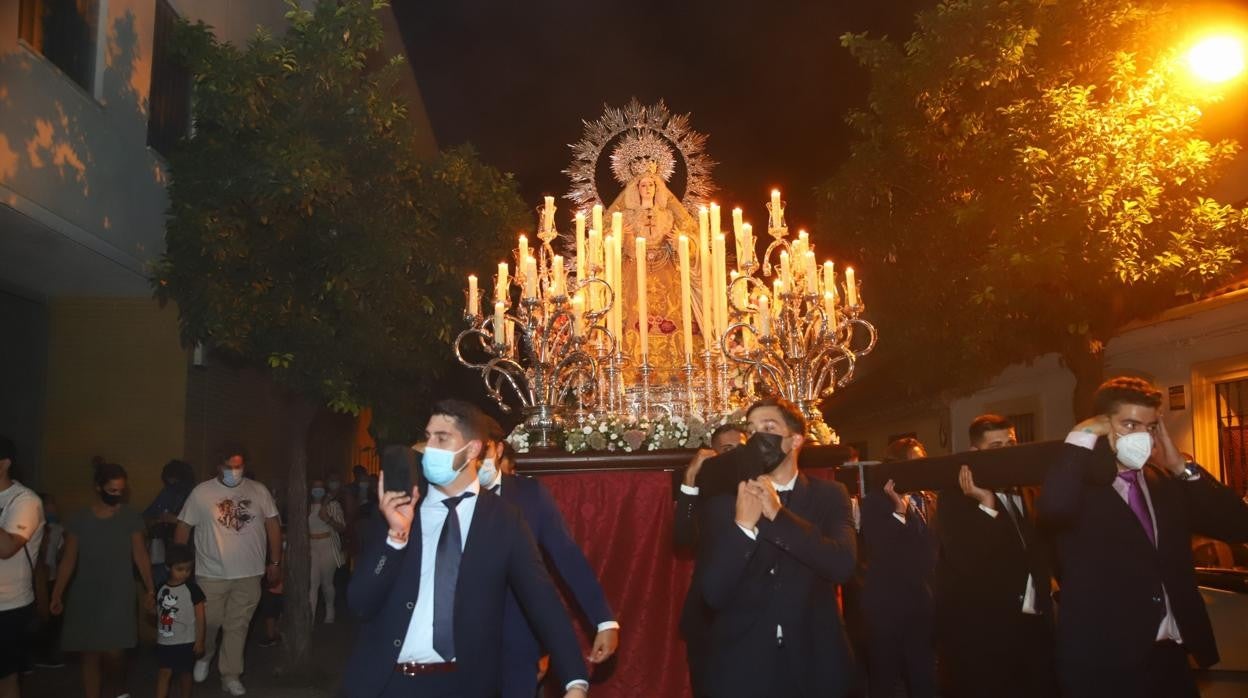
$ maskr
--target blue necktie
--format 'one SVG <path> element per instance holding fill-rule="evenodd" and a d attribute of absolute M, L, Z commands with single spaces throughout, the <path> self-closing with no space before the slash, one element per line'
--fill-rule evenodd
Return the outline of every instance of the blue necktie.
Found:
<path fill-rule="evenodd" d="M 455 659 L 455 648 L 453 623 L 456 586 L 462 553 L 462 535 L 456 507 L 465 499 L 474 495 L 470 491 L 442 501 L 448 510 L 447 518 L 439 537 L 436 549 L 434 584 L 433 623 L 433 648 L 446 662 Z"/>

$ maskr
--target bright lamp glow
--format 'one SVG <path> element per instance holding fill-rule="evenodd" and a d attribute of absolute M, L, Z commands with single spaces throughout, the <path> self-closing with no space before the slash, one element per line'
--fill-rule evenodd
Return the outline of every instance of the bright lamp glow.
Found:
<path fill-rule="evenodd" d="M 1186 54 L 1187 65 L 1191 73 L 1200 80 L 1211 83 L 1219 83 L 1228 81 L 1237 77 L 1245 70 L 1245 49 L 1243 41 L 1237 37 L 1229 35 L 1216 35 L 1199 41 Z"/>

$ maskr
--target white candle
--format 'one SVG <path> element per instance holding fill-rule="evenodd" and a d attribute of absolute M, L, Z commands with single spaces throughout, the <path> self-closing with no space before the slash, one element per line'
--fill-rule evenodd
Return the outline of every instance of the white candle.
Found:
<path fill-rule="evenodd" d="M 727 329 L 727 302 L 726 283 L 727 279 L 726 266 L 726 242 L 723 233 L 714 234 L 712 254 L 714 268 L 712 272 L 714 285 L 712 290 L 714 295 L 715 321 L 715 336 L 718 340 Z"/>
<path fill-rule="evenodd" d="M 467 314 L 475 317 L 478 313 L 479 309 L 478 304 L 478 279 L 476 275 L 468 275 L 468 285 Z"/>
<path fill-rule="evenodd" d="M 681 291 L 682 333 L 683 345 L 685 351 L 686 363 L 692 363 L 693 346 L 692 329 L 691 280 L 689 238 L 681 234 L 678 239 L 678 251 Z"/>
<path fill-rule="evenodd" d="M 818 296 L 818 280 L 817 264 L 814 252 L 809 250 L 805 252 L 805 257 L 806 295 Z"/>
<path fill-rule="evenodd" d="M 700 327 L 705 349 L 709 351 L 713 343 L 713 310 L 710 304 L 713 297 L 711 281 L 711 269 L 709 231 L 709 209 L 705 206 L 699 206 L 699 244 L 698 249 L 700 269 L 700 287 L 702 311 L 702 320 Z"/>
<path fill-rule="evenodd" d="M 640 348 L 643 360 L 648 356 L 648 309 L 646 285 L 646 242 L 645 237 L 635 237 L 635 252 L 637 279 L 639 332 L 640 340 Z"/>
<path fill-rule="evenodd" d="M 500 262 L 498 265 L 498 271 L 496 279 L 496 300 L 501 301 L 506 300 L 509 296 L 508 292 L 509 280 L 509 268 L 507 262 Z"/>
<path fill-rule="evenodd" d="M 732 214 L 733 229 L 734 235 L 739 236 L 743 225 L 743 213 L 741 208 L 738 207 L 733 209 Z"/>
<path fill-rule="evenodd" d="M 523 267 L 524 261 L 529 255 L 528 243 L 527 238 L 524 234 L 520 234 L 518 240 L 518 253 L 517 258 L 521 266 L 521 271 L 523 271 Z"/>
<path fill-rule="evenodd" d="M 835 299 L 837 291 L 836 290 L 834 264 L 832 261 L 825 261 L 823 268 L 823 285 L 824 291 L 832 294 Z"/>
<path fill-rule="evenodd" d="M 782 221 L 781 195 L 779 189 L 773 189 L 771 193 L 770 228 L 774 229 L 781 227 Z"/>
<path fill-rule="evenodd" d="M 502 345 L 506 343 L 506 339 L 504 327 L 504 303 L 501 301 L 497 301 L 494 306 L 493 327 L 495 345 Z"/>
<path fill-rule="evenodd" d="M 614 247 L 613 256 L 615 267 L 613 278 L 622 283 L 623 271 L 622 234 L 613 236 L 613 245 Z M 617 301 L 615 305 L 615 320 L 617 336 L 622 336 L 623 330 L 623 307 L 624 301 L 621 288 L 620 295 L 617 296 Z"/>
<path fill-rule="evenodd" d="M 742 248 L 744 258 L 741 262 L 741 266 L 752 262 L 754 258 L 754 240 L 752 230 L 752 225 L 748 223 L 743 223 L 742 228 L 742 237 L 743 235 Z"/>
<path fill-rule="evenodd" d="M 622 213 L 617 211 L 612 214 L 612 233 L 618 240 L 622 240 Z"/>
<path fill-rule="evenodd" d="M 536 261 L 531 255 L 524 258 L 523 272 L 524 278 L 524 288 L 525 298 L 537 298 L 537 280 Z"/>
<path fill-rule="evenodd" d="M 796 251 L 799 257 L 809 250 L 809 234 L 804 230 L 800 230 L 798 236 Z"/>
<path fill-rule="evenodd" d="M 552 260 L 551 286 L 550 295 L 556 297 L 564 295 L 565 279 L 564 259 L 562 255 L 553 255 Z"/>
<path fill-rule="evenodd" d="M 554 196 L 545 196 L 545 208 L 543 214 L 543 230 L 548 231 L 553 231 L 554 225 L 553 226 L 555 213 Z"/>
<path fill-rule="evenodd" d="M 847 267 L 845 271 L 846 285 L 846 302 L 849 307 L 854 307 L 858 305 L 858 290 L 856 284 L 855 273 L 853 267 Z"/>
<path fill-rule="evenodd" d="M 604 230 L 603 225 L 603 208 L 601 204 L 595 204 L 592 209 L 591 227 L 601 232 Z"/>
<path fill-rule="evenodd" d="M 772 297 L 773 305 L 773 309 L 778 315 L 783 307 L 783 294 L 786 288 L 784 282 L 780 279 L 773 279 L 773 293 Z"/>
<path fill-rule="evenodd" d="M 771 332 L 770 327 L 771 321 L 769 300 L 765 294 L 760 294 L 758 298 L 758 317 L 757 328 L 761 337 L 769 336 Z"/>
<path fill-rule="evenodd" d="M 600 271 L 603 267 L 601 251 L 602 249 L 600 232 L 596 227 L 589 230 L 586 253 L 588 257 L 588 267 L 590 274 L 595 267 Z"/>
<path fill-rule="evenodd" d="M 835 330 L 837 323 L 837 315 L 835 305 L 836 297 L 832 292 L 824 291 L 823 298 L 824 310 L 829 331 Z"/>
<path fill-rule="evenodd" d="M 712 239 L 717 235 L 721 233 L 720 216 L 720 206 L 715 203 L 710 203 L 710 228 Z"/>
<path fill-rule="evenodd" d="M 514 348 L 515 344 L 514 331 L 516 326 L 512 323 L 505 323 L 504 327 L 505 329 L 505 333 L 504 342 L 506 346 Z"/>
<path fill-rule="evenodd" d="M 608 234 L 606 238 L 605 253 L 605 261 L 603 275 L 603 279 L 615 295 L 612 309 L 606 317 L 608 330 L 614 333 L 614 308 L 619 306 L 618 297 L 620 287 L 615 277 L 613 236 Z M 606 307 L 607 298 L 605 289 L 601 289 L 601 296 L 598 290 L 593 291 L 595 298 L 591 304 L 593 310 L 600 310 Z"/>
<path fill-rule="evenodd" d="M 792 278 L 792 273 L 790 257 L 787 251 L 781 251 L 780 256 L 780 262 L 781 270 L 780 279 L 786 288 L 793 289 Z"/>
<path fill-rule="evenodd" d="M 572 330 L 572 336 L 577 337 L 582 335 L 584 331 L 584 300 L 579 294 L 571 299 L 571 312 L 573 317 Z"/>
<path fill-rule="evenodd" d="M 578 282 L 586 280 L 586 243 L 585 216 L 583 212 L 578 212 L 575 216 L 575 235 L 576 273 Z"/>

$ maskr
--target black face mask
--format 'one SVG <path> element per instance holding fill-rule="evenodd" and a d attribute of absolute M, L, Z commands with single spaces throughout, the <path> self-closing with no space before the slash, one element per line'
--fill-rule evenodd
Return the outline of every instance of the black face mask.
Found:
<path fill-rule="evenodd" d="M 698 475 L 697 482 L 701 495 L 710 496 L 735 493 L 739 482 L 756 478 L 773 470 L 784 461 L 786 454 L 782 447 L 783 437 L 773 434 L 757 432 L 743 445 L 719 456 L 707 460 Z"/>
<path fill-rule="evenodd" d="M 100 498 L 103 503 L 109 506 L 114 506 L 122 502 L 123 495 L 119 494 L 114 494 L 101 490 L 99 493 Z"/>

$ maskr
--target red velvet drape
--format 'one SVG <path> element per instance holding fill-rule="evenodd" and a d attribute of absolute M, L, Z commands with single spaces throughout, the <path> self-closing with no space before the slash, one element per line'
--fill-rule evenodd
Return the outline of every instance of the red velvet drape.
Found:
<path fill-rule="evenodd" d="M 674 512 L 671 473 L 657 472 L 594 472 L 538 476 L 539 481 L 553 494 L 572 534 L 592 565 L 622 626 L 620 646 L 612 663 L 594 669 L 591 693 L 595 698 L 684 698 L 690 695 L 684 647 L 678 627 L 681 608 L 692 577 L 692 561 L 676 556 L 672 538 Z"/>

